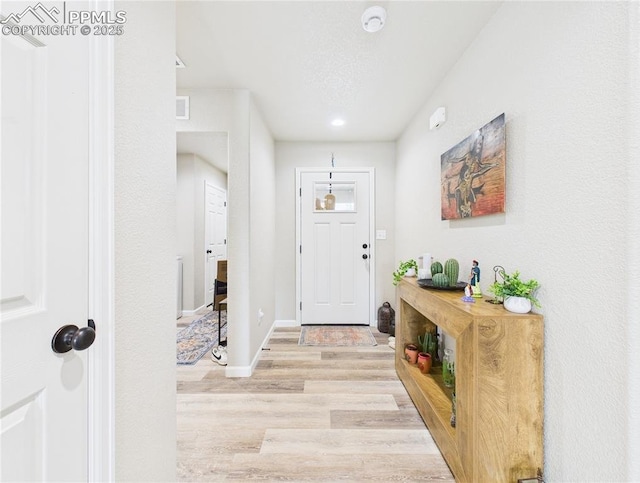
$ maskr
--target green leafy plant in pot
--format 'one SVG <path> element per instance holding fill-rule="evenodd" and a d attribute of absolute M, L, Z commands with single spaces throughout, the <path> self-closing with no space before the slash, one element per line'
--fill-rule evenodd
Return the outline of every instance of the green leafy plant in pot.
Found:
<path fill-rule="evenodd" d="M 503 298 L 505 308 L 511 312 L 520 313 L 527 313 L 531 310 L 532 306 L 541 307 L 540 303 L 534 294 L 540 286 L 539 282 L 534 279 L 525 282 L 521 280 L 519 270 L 510 275 L 502 271 L 501 274 L 503 278 L 502 282 L 495 281 L 488 289 L 499 298 Z"/>
<path fill-rule="evenodd" d="M 417 262 L 413 259 L 406 261 L 401 261 L 397 270 L 393 272 L 393 276 L 394 280 L 392 284 L 397 285 L 400 281 L 407 273 L 407 271 L 412 270 L 414 274 L 417 273 L 418 267 Z"/>

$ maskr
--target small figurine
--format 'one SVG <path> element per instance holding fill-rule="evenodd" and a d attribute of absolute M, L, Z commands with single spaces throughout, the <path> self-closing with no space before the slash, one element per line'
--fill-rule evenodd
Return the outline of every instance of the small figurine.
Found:
<path fill-rule="evenodd" d="M 472 265 L 472 267 L 470 275 L 470 282 L 469 280 L 470 285 L 474 286 L 479 284 L 480 280 L 480 270 L 478 266 L 478 262 L 477 260 L 473 260 Z"/>
<path fill-rule="evenodd" d="M 474 303 L 475 301 L 473 297 L 473 287 L 469 284 L 468 283 L 465 287 L 464 292 L 465 294 L 462 298 L 463 301 L 466 302 Z"/>
<path fill-rule="evenodd" d="M 477 260 L 473 260 L 472 265 L 469 284 L 472 289 L 472 296 L 476 298 L 481 298 L 482 294 L 480 286 L 480 271 Z"/>

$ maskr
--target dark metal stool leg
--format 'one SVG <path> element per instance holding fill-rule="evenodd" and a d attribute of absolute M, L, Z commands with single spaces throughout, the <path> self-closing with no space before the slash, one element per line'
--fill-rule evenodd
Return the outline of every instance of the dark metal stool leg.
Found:
<path fill-rule="evenodd" d="M 223 304 L 219 302 L 218 307 L 218 337 L 219 345 L 226 347 L 227 343 L 227 340 L 221 341 L 221 327 L 222 323 L 221 316 L 221 308 Z M 226 308 L 226 304 L 224 304 L 225 306 Z"/>

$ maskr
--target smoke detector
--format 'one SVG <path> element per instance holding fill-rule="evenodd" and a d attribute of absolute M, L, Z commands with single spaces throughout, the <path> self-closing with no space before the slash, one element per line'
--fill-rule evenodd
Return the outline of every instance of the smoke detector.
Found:
<path fill-rule="evenodd" d="M 361 18 L 363 29 L 368 32 L 372 33 L 380 31 L 384 26 L 386 19 L 386 11 L 383 7 L 377 6 L 372 6 L 365 10 Z"/>

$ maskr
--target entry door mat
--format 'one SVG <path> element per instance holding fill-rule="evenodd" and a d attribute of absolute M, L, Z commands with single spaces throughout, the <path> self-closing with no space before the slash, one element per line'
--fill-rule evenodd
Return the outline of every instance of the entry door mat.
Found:
<path fill-rule="evenodd" d="M 219 345 L 218 336 L 218 311 L 211 311 L 199 319 L 193 321 L 190 325 L 178 332 L 177 337 L 177 365 L 192 365 L 196 363 L 213 347 Z M 222 322 L 221 339 L 225 340 L 227 331 L 226 322 L 226 311 L 221 311 Z"/>
<path fill-rule="evenodd" d="M 321 325 L 310 325 L 308 326 L 302 326 L 299 345 L 304 346 L 326 346 L 333 347 L 340 346 L 344 347 L 355 346 L 377 346 L 376 340 L 368 326 Z"/>

